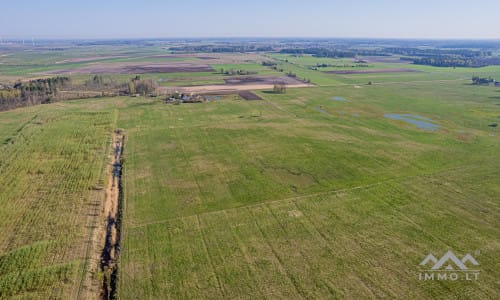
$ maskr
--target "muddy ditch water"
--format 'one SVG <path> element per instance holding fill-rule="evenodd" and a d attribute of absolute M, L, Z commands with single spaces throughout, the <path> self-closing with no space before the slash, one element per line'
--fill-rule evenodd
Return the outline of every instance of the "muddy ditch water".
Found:
<path fill-rule="evenodd" d="M 117 299 L 118 271 L 118 260 L 120 255 L 121 245 L 121 223 L 123 204 L 123 189 L 122 178 L 124 157 L 123 159 L 125 136 L 121 130 L 115 130 L 113 137 L 113 154 L 111 157 L 111 167 L 108 176 L 108 185 L 106 193 L 106 197 L 104 207 L 104 212 L 106 216 L 104 240 L 103 246 L 100 257 L 100 270 L 103 275 L 102 279 L 101 298 L 106 300 L 113 299 Z"/>

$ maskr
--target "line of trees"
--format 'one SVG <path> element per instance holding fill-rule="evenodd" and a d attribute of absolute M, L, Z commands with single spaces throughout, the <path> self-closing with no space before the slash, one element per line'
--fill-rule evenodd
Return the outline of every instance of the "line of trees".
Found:
<path fill-rule="evenodd" d="M 475 67 L 474 59 L 470 58 L 466 58 L 446 56 L 438 56 L 436 57 L 431 57 L 409 58 L 404 57 L 400 59 L 402 60 L 411 61 L 415 64 L 420 65 L 426 65 L 440 67 Z"/>
<path fill-rule="evenodd" d="M 26 82 L 17 82 L 11 87 L 5 86 L 0 92 L 0 110 L 6 110 L 25 106 L 49 103 L 57 98 L 61 89 L 72 83 L 69 77 L 54 77 L 52 78 L 48 78 L 33 80 Z"/>
<path fill-rule="evenodd" d="M 243 69 L 236 70 L 234 69 L 226 70 L 223 68 L 221 68 L 220 71 L 221 74 L 228 75 L 233 75 L 231 76 L 238 75 L 254 75 L 259 73 L 255 71 L 241 70 Z"/>
<path fill-rule="evenodd" d="M 440 67 L 482 67 L 492 65 L 500 65 L 500 58 L 494 57 L 473 57 L 451 56 L 436 56 L 432 57 L 402 57 L 401 60 L 407 61 L 411 61 L 415 64 L 422 65 L 426 65 Z"/>

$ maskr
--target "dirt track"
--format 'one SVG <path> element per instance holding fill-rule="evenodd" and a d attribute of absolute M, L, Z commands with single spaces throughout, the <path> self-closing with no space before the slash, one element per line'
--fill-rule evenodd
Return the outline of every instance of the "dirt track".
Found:
<path fill-rule="evenodd" d="M 258 90 L 273 89 L 274 84 L 243 84 L 239 85 L 205 85 L 201 86 L 179 87 L 165 87 L 161 88 L 163 92 L 177 91 L 186 93 L 209 94 L 218 94 L 216 93 L 225 94 L 236 93 L 240 91 Z M 310 87 L 314 85 L 302 83 L 303 84 L 299 84 L 287 85 L 288 89 L 289 88 Z"/>

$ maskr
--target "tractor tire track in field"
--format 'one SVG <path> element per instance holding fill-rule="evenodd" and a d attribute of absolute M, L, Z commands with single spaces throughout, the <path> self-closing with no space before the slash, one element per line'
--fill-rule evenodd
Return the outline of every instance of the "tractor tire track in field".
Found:
<path fill-rule="evenodd" d="M 207 240 L 199 215 L 197 215 L 196 218 L 198 229 L 202 238 L 203 246 L 209 262 L 217 283 L 217 287 L 221 295 L 219 296 L 224 297 L 226 293 L 220 277 L 218 273 L 215 265 L 213 261 L 213 255 L 210 254 L 210 250 L 209 249 Z"/>
<path fill-rule="evenodd" d="M 103 246 L 100 258 L 100 270 L 103 275 L 102 279 L 101 298 L 106 300 L 117 298 L 118 275 L 118 260 L 121 248 L 121 222 L 123 203 L 123 188 L 122 179 L 124 156 L 123 158 L 125 136 L 121 130 L 115 130 L 113 137 L 113 152 L 111 162 L 111 168 L 108 169 L 108 186 L 106 192 L 104 207 L 104 213 L 106 217 L 106 221 L 102 231 L 102 235 L 104 240 L 101 245 Z"/>

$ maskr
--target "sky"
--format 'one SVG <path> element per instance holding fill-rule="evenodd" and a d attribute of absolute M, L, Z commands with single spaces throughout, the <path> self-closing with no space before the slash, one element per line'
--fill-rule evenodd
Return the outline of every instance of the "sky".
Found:
<path fill-rule="evenodd" d="M 482 0 L 478 2 L 457 0 L 248 0 L 133 0 L 0 0 L 0 37 L 5 38 L 165 38 L 188 37 L 309 37 L 402 38 L 447 39 L 500 39 L 500 0 Z"/>

